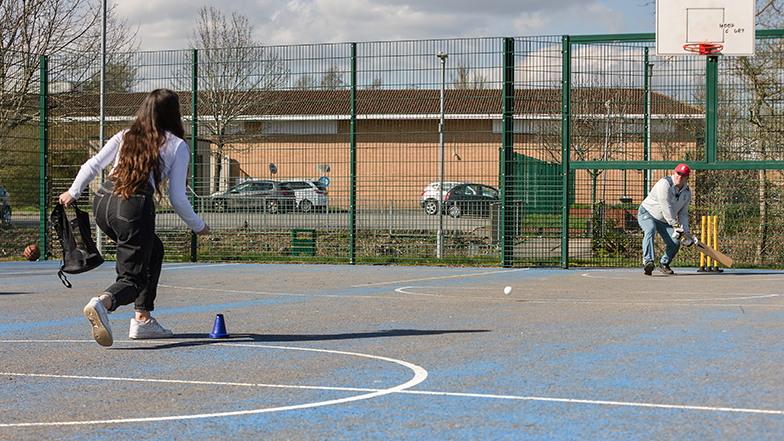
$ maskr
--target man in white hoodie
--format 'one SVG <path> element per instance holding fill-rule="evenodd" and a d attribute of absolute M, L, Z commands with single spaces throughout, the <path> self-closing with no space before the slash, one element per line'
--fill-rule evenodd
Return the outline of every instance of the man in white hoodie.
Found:
<path fill-rule="evenodd" d="M 674 274 L 673 270 L 669 266 L 678 252 L 681 244 L 673 235 L 676 231 L 683 234 L 689 232 L 688 219 L 688 210 L 692 197 L 691 190 L 686 183 L 690 174 L 690 167 L 685 164 L 679 164 L 675 169 L 673 175 L 663 178 L 657 182 L 639 207 L 638 214 L 638 222 L 644 233 L 642 244 L 644 271 L 644 275 L 651 275 L 654 268 L 667 275 Z M 666 250 L 659 263 L 655 264 L 655 254 L 654 239 L 657 232 L 665 242 Z M 684 239 L 684 244 L 688 246 L 690 239 Z"/>

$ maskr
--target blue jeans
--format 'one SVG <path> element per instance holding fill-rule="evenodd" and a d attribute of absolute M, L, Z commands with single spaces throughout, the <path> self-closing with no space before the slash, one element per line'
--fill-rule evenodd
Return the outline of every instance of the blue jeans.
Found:
<path fill-rule="evenodd" d="M 660 261 L 663 264 L 669 265 L 673 260 L 680 248 L 680 242 L 672 238 L 674 231 L 674 227 L 651 216 L 649 212 L 640 206 L 638 212 L 638 222 L 644 233 L 642 244 L 643 258 L 643 262 L 655 262 L 655 248 L 654 239 L 657 232 L 665 242 L 666 248 L 665 252 Z"/>
<path fill-rule="evenodd" d="M 155 206 L 151 185 L 146 186 L 128 199 L 114 193 L 112 181 L 108 179 L 97 192 L 92 206 L 97 225 L 106 235 L 116 242 L 116 281 L 104 291 L 113 297 L 112 311 L 119 306 L 134 303 L 134 310 L 140 312 L 153 311 L 162 264 L 164 249 L 163 243 L 155 233 Z"/>

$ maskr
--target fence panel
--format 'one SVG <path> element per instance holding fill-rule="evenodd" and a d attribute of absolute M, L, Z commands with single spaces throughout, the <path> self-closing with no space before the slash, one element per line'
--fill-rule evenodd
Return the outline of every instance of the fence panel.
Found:
<path fill-rule="evenodd" d="M 651 186 L 680 162 L 688 162 L 694 171 L 690 184 L 695 194 L 690 222 L 696 227 L 707 216 L 716 216 L 719 247 L 743 266 L 781 266 L 782 141 L 780 131 L 781 31 L 760 31 L 756 57 L 659 57 L 654 54 L 654 35 L 578 36 L 456 39 L 258 47 L 108 54 L 103 115 L 101 111 L 100 68 L 96 54 L 61 53 L 47 58 L 46 76 L 39 78 L 41 57 L 14 54 L 5 77 L 2 123 L 0 138 L 0 185 L 12 194 L 10 222 L 2 223 L 2 257 L 18 256 L 27 241 L 49 245 L 47 258 L 59 258 L 59 249 L 45 225 L 46 214 L 76 175 L 80 165 L 108 139 L 130 123 L 145 94 L 156 88 L 171 88 L 180 94 L 183 122 L 192 157 L 188 189 L 194 207 L 212 228 L 212 236 L 196 238 L 169 208 L 166 185 L 158 205 L 157 231 L 166 244 L 168 260 L 569 266 L 573 265 L 638 266 L 642 254 L 635 211 Z M 86 208 L 108 169 L 83 194 L 80 205 Z M 98 236 L 102 251 L 111 259 L 114 252 L 112 241 Z M 693 255 L 682 254 L 682 263 L 698 264 Z M 44 113 L 38 88 L 46 83 Z"/>
<path fill-rule="evenodd" d="M 779 202 L 781 173 L 780 99 L 775 90 L 780 90 L 781 31 L 763 31 L 757 42 L 756 57 L 660 57 L 653 55 L 652 35 L 637 42 L 610 37 L 593 37 L 572 46 L 572 113 L 571 164 L 578 172 L 577 203 L 590 201 L 592 265 L 637 265 L 641 258 L 640 233 L 630 216 L 657 180 L 671 173 L 672 167 L 679 162 L 689 163 L 694 171 L 689 183 L 695 195 L 689 221 L 698 235 L 701 219 L 710 216 L 718 217 L 717 232 L 723 252 L 741 257 L 735 261 L 740 265 L 773 265 L 781 251 L 779 234 L 775 227 L 780 214 Z M 687 254 L 678 258 L 693 265 L 695 258 Z M 710 81 L 712 69 L 716 74 L 717 82 Z"/>
<path fill-rule="evenodd" d="M 474 205 L 459 203 L 451 190 L 456 183 L 471 183 L 471 192 L 493 191 L 499 187 L 498 166 L 499 133 L 493 131 L 493 117 L 500 115 L 501 38 L 438 40 L 366 43 L 358 45 L 357 124 L 357 191 L 358 225 L 362 233 L 358 256 L 360 261 L 373 261 L 441 264 L 490 259 L 497 260 L 490 242 L 489 202 L 481 201 Z M 443 181 L 444 204 L 439 203 L 441 196 L 438 186 Z"/>
<path fill-rule="evenodd" d="M 39 214 L 42 198 L 46 191 L 45 181 L 41 175 L 39 165 L 42 154 L 40 138 L 41 134 L 40 69 L 40 57 L 36 55 L 8 52 L 4 52 L 2 60 L 4 73 L 0 78 L 0 258 L 19 258 L 26 246 L 39 243 L 41 226 Z"/>

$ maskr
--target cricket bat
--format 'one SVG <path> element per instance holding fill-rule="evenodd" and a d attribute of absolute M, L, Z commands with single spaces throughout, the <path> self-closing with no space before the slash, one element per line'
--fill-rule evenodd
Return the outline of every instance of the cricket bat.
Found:
<path fill-rule="evenodd" d="M 694 237 L 689 234 L 682 235 L 691 239 L 695 241 L 694 248 L 729 268 L 734 263 L 733 259 L 703 243 L 701 241 L 697 241 Z"/>

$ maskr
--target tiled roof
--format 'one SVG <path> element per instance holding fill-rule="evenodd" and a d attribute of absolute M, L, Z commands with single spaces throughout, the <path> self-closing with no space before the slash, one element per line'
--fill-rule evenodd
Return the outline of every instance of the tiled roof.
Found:
<path fill-rule="evenodd" d="M 222 93 L 220 97 L 226 102 L 242 103 L 241 113 L 246 117 L 344 115 L 350 115 L 350 90 L 296 90 Z M 401 89 L 397 90 L 357 90 L 357 106 L 356 111 L 358 115 L 432 115 L 440 113 L 440 90 Z M 644 115 L 644 92 L 640 89 L 573 89 L 572 94 L 572 113 L 577 114 L 604 114 L 608 111 L 604 104 L 609 100 L 611 104 L 610 111 L 614 114 Z M 445 93 L 445 113 L 450 115 L 461 114 L 469 115 L 500 114 L 502 110 L 502 94 L 500 89 L 447 89 Z M 514 112 L 518 114 L 559 115 L 562 107 L 560 89 L 515 89 Z M 96 117 L 99 112 L 99 96 L 74 93 L 51 95 L 50 102 L 52 116 L 79 118 L 84 117 Z M 106 97 L 106 117 L 133 117 L 146 93 L 112 94 Z M 703 110 L 654 91 L 651 95 L 651 112 L 655 114 L 702 115 Z M 185 114 L 190 107 L 190 93 L 181 93 L 181 103 Z M 205 104 L 199 104 L 198 114 L 209 115 L 209 109 Z M 208 101 L 207 94 L 199 92 L 200 103 Z"/>

